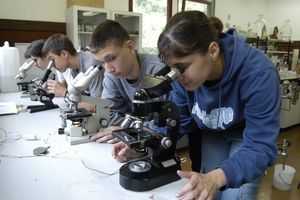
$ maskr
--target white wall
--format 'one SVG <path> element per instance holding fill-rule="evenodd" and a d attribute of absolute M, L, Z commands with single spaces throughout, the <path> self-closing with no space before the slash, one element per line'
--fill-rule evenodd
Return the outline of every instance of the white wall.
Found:
<path fill-rule="evenodd" d="M 279 0 L 216 0 L 216 10 L 215 15 L 218 16 L 225 24 L 227 15 L 230 14 L 231 16 L 230 24 L 238 26 L 245 30 L 247 29 L 247 23 L 250 22 L 254 30 L 254 23 L 257 18 L 258 14 L 264 14 L 268 24 L 268 32 L 271 33 L 274 26 L 278 26 L 279 29 L 282 25 L 285 18 L 290 18 L 290 23 L 293 29 L 293 34 L 292 39 L 296 40 L 300 40 L 300 27 L 297 20 L 300 18 L 300 0 L 285 0 L 287 1 Z M 37 21 L 66 22 L 65 14 L 66 8 L 66 0 L 0 0 L 0 19 L 6 19 L 29 20 Z M 128 11 L 128 0 L 104 0 L 104 7 L 110 9 L 117 10 Z M 173 0 L 173 8 L 176 4 L 176 0 Z"/>
<path fill-rule="evenodd" d="M 247 24 L 249 21 L 252 25 L 253 30 L 255 30 L 254 22 L 257 20 L 259 14 L 264 14 L 265 18 L 267 22 L 268 32 L 270 35 L 276 25 L 279 29 L 283 24 L 284 19 L 289 18 L 291 22 L 289 23 L 292 27 L 293 31 L 292 40 L 300 40 L 300 27 L 297 23 L 300 16 L 300 0 L 288 0 L 284 1 L 280 0 L 216 0 L 216 9 L 215 15 L 221 19 L 225 23 L 227 22 L 226 18 L 228 14 L 231 14 L 230 24 L 233 25 L 240 26 L 243 30 L 247 30 Z"/>
<path fill-rule="evenodd" d="M 268 23 L 270 27 L 273 27 L 278 26 L 279 29 L 283 24 L 285 19 L 290 19 L 290 24 L 292 28 L 292 40 L 300 40 L 300 28 L 299 24 L 300 12 L 300 1 L 298 0 L 284 0 L 286 1 L 278 0 L 267 0 L 267 15 L 269 18 Z"/>
<path fill-rule="evenodd" d="M 65 22 L 66 20 L 65 16 L 66 6 L 66 0 L 0 0 L 0 19 L 4 19 L 27 20 L 38 21 L 59 22 Z M 31 80 L 36 77 L 42 77 L 43 71 L 35 67 L 28 70 L 28 76 L 25 80 Z M 24 60 L 24 53 L 29 43 L 16 43 L 15 45 L 19 50 L 20 64 L 23 64 Z"/>
<path fill-rule="evenodd" d="M 108 9 L 123 11 L 128 11 L 128 0 L 104 0 L 104 6 L 107 10 Z"/>
<path fill-rule="evenodd" d="M 3 19 L 29 20 L 36 21 L 62 22 L 65 22 L 66 0 L 0 0 L 0 18 Z"/>
<path fill-rule="evenodd" d="M 66 0 L 0 0 L 0 19 L 5 19 L 28 20 L 39 21 L 60 22 L 66 22 L 65 14 L 67 9 Z M 128 11 L 128 0 L 104 0 L 104 7 L 108 9 L 126 11 Z"/>
<path fill-rule="evenodd" d="M 216 0 L 215 13 L 216 16 L 220 18 L 223 21 L 224 25 L 227 21 L 227 15 L 230 14 L 231 16 L 231 20 L 230 18 L 229 22 L 232 28 L 233 25 L 237 26 L 240 26 L 243 30 L 247 30 L 247 24 L 249 21 L 253 27 L 254 23 L 257 19 L 259 14 L 265 14 L 266 12 L 267 3 L 266 0 Z M 266 15 L 265 18 L 268 22 L 267 16 Z"/>

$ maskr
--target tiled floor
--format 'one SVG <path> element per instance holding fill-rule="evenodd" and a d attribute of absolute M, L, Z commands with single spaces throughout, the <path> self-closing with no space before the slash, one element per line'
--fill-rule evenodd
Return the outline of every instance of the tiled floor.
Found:
<path fill-rule="evenodd" d="M 268 168 L 265 176 L 263 177 L 258 195 L 257 200 L 300 200 L 300 187 L 298 190 L 297 186 L 300 182 L 300 126 L 290 128 L 286 130 L 282 130 L 277 140 L 277 144 L 282 143 L 284 138 L 291 142 L 293 144 L 287 148 L 287 152 L 288 156 L 286 162 L 287 165 L 294 167 L 296 171 L 292 185 L 291 190 L 285 191 L 279 190 L 272 186 L 273 176 L 274 170 L 274 166 Z M 181 158 L 184 157 L 188 160 L 184 163 L 182 163 L 182 170 L 190 170 L 190 161 L 188 157 L 188 154 L 186 149 L 178 151 Z M 282 162 L 282 158 L 278 157 L 275 164 Z"/>

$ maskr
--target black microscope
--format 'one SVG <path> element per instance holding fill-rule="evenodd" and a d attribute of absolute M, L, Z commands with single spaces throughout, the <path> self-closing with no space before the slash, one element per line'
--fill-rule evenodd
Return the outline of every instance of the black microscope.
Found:
<path fill-rule="evenodd" d="M 52 102 L 54 101 L 52 101 L 55 96 L 54 94 L 50 93 L 47 92 L 42 86 L 47 80 L 52 73 L 52 72 L 51 68 L 54 66 L 54 62 L 55 61 L 51 60 L 50 61 L 42 78 L 43 79 L 37 78 L 31 81 L 34 83 L 31 85 L 29 89 L 30 97 L 32 101 L 39 101 L 44 104 L 42 105 L 33 105 L 27 106 L 27 108 L 29 111 L 29 113 L 32 113 L 47 110 L 58 108 L 60 107 Z"/>
<path fill-rule="evenodd" d="M 147 191 L 164 185 L 176 181 L 180 179 L 176 172 L 180 169 L 180 160 L 176 154 L 176 149 L 177 137 L 179 129 L 180 119 L 180 112 L 177 106 L 172 101 L 161 98 L 172 90 L 171 84 L 173 80 L 177 79 L 182 72 L 175 68 L 170 71 L 170 68 L 166 66 L 165 68 L 155 75 L 146 75 L 140 86 L 142 87 L 135 93 L 133 103 L 132 114 L 127 114 L 121 126 L 125 129 L 113 131 L 112 135 L 125 143 L 130 149 L 134 149 L 139 152 L 145 152 L 148 156 L 124 164 L 120 169 L 120 174 L 119 181 L 121 186 L 127 190 L 138 191 Z M 166 131 L 165 135 L 152 129 L 145 127 L 144 123 L 151 114 L 154 121 L 154 125 L 158 127 L 164 127 Z"/>

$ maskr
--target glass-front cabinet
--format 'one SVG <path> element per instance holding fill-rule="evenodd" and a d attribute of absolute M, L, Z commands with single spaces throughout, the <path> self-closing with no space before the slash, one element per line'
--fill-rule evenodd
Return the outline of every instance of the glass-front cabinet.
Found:
<path fill-rule="evenodd" d="M 93 31 L 98 24 L 107 19 L 117 20 L 129 33 L 131 38 L 136 44 L 136 49 L 141 49 L 141 40 L 142 38 L 140 34 L 143 32 L 141 31 L 142 25 L 142 14 L 138 13 L 127 12 L 121 11 L 114 11 L 107 9 L 96 8 L 79 6 L 73 6 L 67 9 L 66 19 L 67 25 L 67 36 L 73 41 L 74 45 L 77 50 L 89 50 L 91 36 Z"/>
<path fill-rule="evenodd" d="M 134 41 L 135 43 L 136 49 L 141 49 L 141 45 L 142 45 L 141 41 L 142 35 L 142 15 L 139 13 L 130 13 L 130 16 L 128 12 L 116 11 L 111 11 L 111 19 L 116 21 L 120 23 L 126 29 L 130 36 L 130 39 Z"/>

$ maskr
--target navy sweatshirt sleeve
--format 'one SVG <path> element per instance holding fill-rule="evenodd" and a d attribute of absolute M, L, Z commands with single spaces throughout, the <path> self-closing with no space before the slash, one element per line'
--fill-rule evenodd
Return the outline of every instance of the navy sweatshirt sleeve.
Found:
<path fill-rule="evenodd" d="M 181 118 L 180 123 L 178 138 L 182 137 L 185 133 L 186 134 L 189 128 L 188 127 L 192 121 L 192 117 L 190 111 L 188 100 L 189 96 L 188 93 L 181 84 L 177 81 L 175 81 L 172 85 L 173 89 L 171 92 L 170 96 L 170 100 L 173 101 L 180 110 L 181 114 Z"/>

